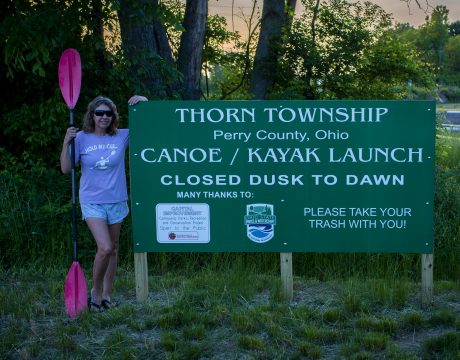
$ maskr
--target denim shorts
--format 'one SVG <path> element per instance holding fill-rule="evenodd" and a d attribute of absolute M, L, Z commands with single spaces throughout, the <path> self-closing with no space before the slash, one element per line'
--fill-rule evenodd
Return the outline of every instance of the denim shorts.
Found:
<path fill-rule="evenodd" d="M 129 209 L 126 201 L 121 202 L 104 204 L 81 204 L 81 208 L 83 220 L 87 220 L 89 218 L 99 218 L 107 221 L 109 225 L 122 222 L 125 217 L 129 214 Z"/>

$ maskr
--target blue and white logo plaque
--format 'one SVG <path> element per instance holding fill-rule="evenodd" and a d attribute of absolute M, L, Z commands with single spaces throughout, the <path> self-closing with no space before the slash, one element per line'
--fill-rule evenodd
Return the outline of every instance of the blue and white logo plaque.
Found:
<path fill-rule="evenodd" d="M 263 243 L 267 242 L 273 238 L 274 234 L 274 227 L 276 224 L 276 217 L 274 214 L 274 206 L 270 204 L 264 204 L 261 203 L 257 204 L 248 204 L 246 207 L 246 214 L 244 218 L 247 229 L 247 237 L 252 241 L 258 243 Z"/>

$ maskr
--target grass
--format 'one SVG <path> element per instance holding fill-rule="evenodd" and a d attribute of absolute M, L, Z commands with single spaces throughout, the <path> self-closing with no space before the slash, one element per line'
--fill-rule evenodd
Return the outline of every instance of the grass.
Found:
<path fill-rule="evenodd" d="M 431 308 L 420 307 L 420 285 L 398 278 L 373 279 L 357 278 L 321 281 L 299 277 L 294 278 L 294 300 L 289 304 L 279 296 L 279 275 L 256 274 L 238 267 L 232 270 L 211 271 L 204 269 L 186 275 L 174 273 L 151 276 L 149 280 L 151 292 L 146 304 L 138 304 L 135 299 L 133 270 L 121 268 L 116 281 L 114 298 L 120 302 L 120 306 L 100 314 L 84 313 L 73 321 L 66 315 L 63 298 L 63 282 L 66 274 L 60 269 L 20 269 L 0 272 L 0 358 L 5 359 L 153 359 L 334 359 L 455 359 L 460 350 L 460 306 L 460 282 L 443 281 L 435 286 L 435 300 Z"/>
<path fill-rule="evenodd" d="M 460 103 L 448 103 L 444 104 L 438 104 L 436 105 L 437 111 L 460 111 Z"/>

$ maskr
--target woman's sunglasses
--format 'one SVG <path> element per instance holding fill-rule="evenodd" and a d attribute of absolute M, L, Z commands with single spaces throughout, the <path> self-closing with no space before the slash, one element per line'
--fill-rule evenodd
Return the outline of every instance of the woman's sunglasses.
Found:
<path fill-rule="evenodd" d="M 109 110 L 95 110 L 94 113 L 96 116 L 101 117 L 105 114 L 108 117 L 112 117 L 113 115 L 113 111 Z"/>

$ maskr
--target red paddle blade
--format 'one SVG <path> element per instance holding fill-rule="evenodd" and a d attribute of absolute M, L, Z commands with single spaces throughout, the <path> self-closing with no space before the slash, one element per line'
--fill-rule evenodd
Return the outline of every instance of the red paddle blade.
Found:
<path fill-rule="evenodd" d="M 58 73 L 60 90 L 69 109 L 74 109 L 80 93 L 82 71 L 81 73 L 81 63 L 80 56 L 77 50 L 69 48 L 62 53 L 59 63 Z"/>
<path fill-rule="evenodd" d="M 87 307 L 87 289 L 84 274 L 82 269 L 80 265 L 77 261 L 74 261 L 71 266 L 67 275 L 66 279 L 64 292 L 66 308 L 69 315 L 72 318 L 84 311 Z"/>

